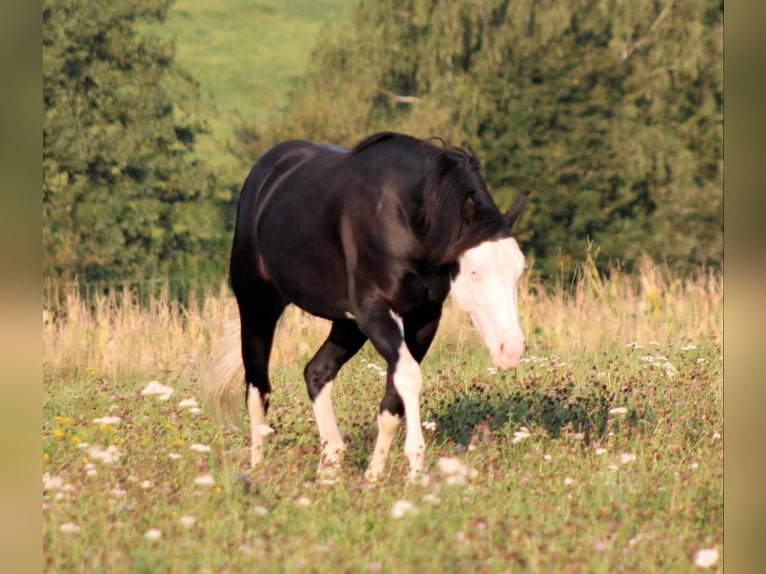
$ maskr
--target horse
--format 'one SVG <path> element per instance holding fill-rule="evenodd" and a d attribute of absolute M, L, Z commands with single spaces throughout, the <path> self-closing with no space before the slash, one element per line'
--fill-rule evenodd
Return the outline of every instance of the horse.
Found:
<path fill-rule="evenodd" d="M 530 192 L 521 192 L 506 213 L 501 212 L 489 194 L 476 153 L 466 144 L 453 147 L 437 137 L 425 140 L 392 131 L 373 134 L 351 148 L 294 140 L 282 142 L 265 153 L 252 168 L 240 192 L 230 259 L 229 281 L 239 309 L 241 341 L 239 373 L 244 365 L 245 401 L 251 428 L 251 466 L 254 470 L 264 459 L 261 430 L 271 394 L 268 365 L 276 324 L 286 306 L 292 303 L 310 314 L 331 321 L 330 334 L 303 370 L 322 445 L 317 475 L 327 483 L 336 480 L 345 447 L 331 401 L 332 384 L 341 367 L 369 340 L 387 365 L 386 384 L 377 419 L 378 435 L 364 478 L 372 484 L 380 477 L 399 422 L 406 415 L 405 455 L 409 463 L 409 479 L 416 479 L 423 469 L 425 453 L 419 406 L 423 380 L 420 365 L 436 333 L 446 296 L 451 292 L 458 307 L 468 312 L 488 348 L 493 365 L 503 370 L 518 367 L 527 342 L 520 326 L 517 297 L 519 279 L 526 261 L 511 231 Z M 229 393 L 237 377 L 221 375 L 212 395 L 220 398 Z"/>

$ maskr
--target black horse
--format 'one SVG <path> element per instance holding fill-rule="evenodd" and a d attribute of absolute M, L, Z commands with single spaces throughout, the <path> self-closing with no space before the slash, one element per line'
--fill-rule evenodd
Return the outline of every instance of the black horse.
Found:
<path fill-rule="evenodd" d="M 419 366 L 436 333 L 445 299 L 451 289 L 458 305 L 470 314 L 488 346 L 494 365 L 504 369 L 517 367 L 526 344 L 518 322 L 517 285 L 525 260 L 510 232 L 529 192 L 521 193 L 506 215 L 501 213 L 491 198 L 481 173 L 479 160 L 471 150 L 446 145 L 440 140 L 424 140 L 388 131 L 370 136 L 352 149 L 295 140 L 276 145 L 254 165 L 241 191 L 230 263 L 230 281 L 238 303 L 241 328 L 241 352 L 245 370 L 246 402 L 250 417 L 253 468 L 264 459 L 260 428 L 268 407 L 271 390 L 268 365 L 276 323 L 289 302 L 312 314 L 333 321 L 330 335 L 305 368 L 304 375 L 317 420 L 322 447 L 319 478 L 332 479 L 337 472 L 344 448 L 331 402 L 331 383 L 342 366 L 369 340 L 387 363 L 386 387 L 378 417 L 379 433 L 366 478 L 372 482 L 380 475 L 401 416 L 408 415 L 405 451 L 413 478 L 423 467 L 425 449 L 418 403 L 423 379 Z M 222 377 L 216 395 L 223 396 L 231 378 Z"/>

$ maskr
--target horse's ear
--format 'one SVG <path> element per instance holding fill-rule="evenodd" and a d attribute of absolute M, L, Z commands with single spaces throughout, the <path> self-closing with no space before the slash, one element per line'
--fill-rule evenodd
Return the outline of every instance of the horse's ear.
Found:
<path fill-rule="evenodd" d="M 512 227 L 519 216 L 526 202 L 528 196 L 530 195 L 531 191 L 525 190 L 519 194 L 510 208 L 504 215 L 505 220 L 510 229 Z"/>
<path fill-rule="evenodd" d="M 475 199 L 473 194 L 469 194 L 462 207 L 462 216 L 465 222 L 471 222 L 475 220 L 476 216 L 476 204 Z"/>

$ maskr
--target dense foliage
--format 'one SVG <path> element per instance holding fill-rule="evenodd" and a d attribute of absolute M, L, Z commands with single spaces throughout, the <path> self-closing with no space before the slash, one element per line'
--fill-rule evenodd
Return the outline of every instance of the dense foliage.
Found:
<path fill-rule="evenodd" d="M 422 0 L 358 0 L 350 30 L 328 33 L 318 42 L 311 73 L 295 85 L 286 113 L 266 125 L 242 129 L 243 155 L 255 157 L 276 140 L 294 136 L 349 145 L 371 131 L 394 128 L 425 137 L 438 135 L 453 141 L 467 140 L 483 159 L 486 178 L 501 203 L 508 206 L 516 192 L 526 187 L 534 191 L 518 232 L 526 252 L 536 259 L 536 267 L 548 276 L 571 272 L 593 240 L 600 266 L 618 265 L 631 268 L 644 250 L 654 258 L 682 265 L 722 263 L 722 135 L 723 125 L 722 40 L 723 4 L 720 0 L 574 0 L 490 0 L 485 2 Z"/>
<path fill-rule="evenodd" d="M 242 121 L 233 148 L 237 174 L 220 172 L 221 156 L 230 152 L 226 143 L 206 141 L 203 156 L 198 145 L 214 112 L 201 102 L 199 84 L 178 64 L 165 22 L 172 0 L 43 0 L 44 81 L 43 220 L 44 273 L 47 278 L 101 285 L 173 278 L 181 282 L 223 279 L 237 193 L 247 166 L 276 141 L 298 137 L 350 145 L 379 128 L 399 130 L 423 137 L 440 136 L 456 144 L 466 140 L 482 158 L 487 181 L 502 207 L 509 205 L 518 190 L 534 190 L 516 232 L 537 273 L 568 280 L 589 254 L 603 271 L 615 265 L 632 270 L 643 252 L 679 267 L 722 264 L 723 83 L 722 56 L 723 3 L 719 0 L 488 0 L 478 3 L 465 0 L 355 0 L 350 25 L 328 26 L 318 39 L 308 73 L 295 82 L 287 101 L 274 102 L 272 116 Z M 243 86 L 268 82 L 268 69 L 239 69 Z M 252 96 L 252 88 L 243 87 L 242 99 Z"/>
<path fill-rule="evenodd" d="M 146 25 L 163 19 L 171 3 L 167 0 L 149 0 L 138 3 L 125 0 L 43 0 L 44 83 L 43 216 L 43 273 L 51 279 L 109 283 L 173 277 L 219 280 L 224 276 L 231 218 L 232 189 L 221 184 L 216 174 L 193 156 L 195 140 L 204 129 L 197 85 L 174 61 L 172 44 L 142 32 Z"/>

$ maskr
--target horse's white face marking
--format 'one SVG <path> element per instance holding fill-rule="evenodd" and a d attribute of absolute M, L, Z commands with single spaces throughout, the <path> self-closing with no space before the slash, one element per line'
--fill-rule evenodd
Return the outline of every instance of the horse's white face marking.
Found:
<path fill-rule="evenodd" d="M 453 278 L 451 290 L 458 306 L 469 313 L 489 350 L 493 366 L 503 369 L 518 367 L 526 345 L 526 340 L 520 326 L 517 300 L 519 279 L 524 270 L 525 259 L 514 237 L 484 242 L 462 254 L 459 258 L 459 273 Z"/>

